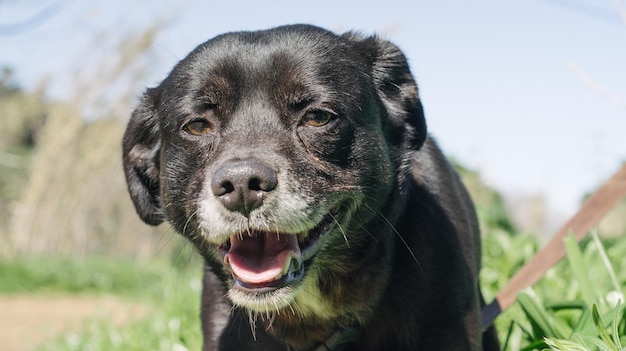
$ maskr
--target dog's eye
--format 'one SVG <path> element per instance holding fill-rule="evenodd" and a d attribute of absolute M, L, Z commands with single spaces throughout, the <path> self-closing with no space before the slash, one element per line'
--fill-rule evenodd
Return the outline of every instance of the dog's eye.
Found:
<path fill-rule="evenodd" d="M 315 111 L 310 111 L 305 114 L 303 118 L 303 121 L 307 126 L 318 127 L 324 126 L 335 118 L 334 114 L 328 111 L 320 110 L 313 110 Z"/>
<path fill-rule="evenodd" d="M 211 126 L 209 122 L 207 120 L 203 119 L 194 119 L 186 124 L 183 128 L 187 133 L 197 136 L 204 135 L 210 132 L 211 130 Z"/>

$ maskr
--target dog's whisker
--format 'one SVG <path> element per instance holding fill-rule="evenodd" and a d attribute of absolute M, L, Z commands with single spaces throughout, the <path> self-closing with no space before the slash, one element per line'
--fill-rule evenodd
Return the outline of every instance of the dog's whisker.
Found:
<path fill-rule="evenodd" d="M 272 311 L 276 314 L 274 315 L 280 316 L 281 314 L 281 309 L 276 301 L 271 302 L 273 303 L 274 307 L 274 311 Z"/>
<path fill-rule="evenodd" d="M 196 215 L 198 211 L 199 210 L 195 210 L 188 218 L 185 223 L 183 227 L 182 233 L 183 235 L 187 235 L 186 231 L 188 227 L 189 224 Z"/>
<path fill-rule="evenodd" d="M 257 340 L 256 335 L 257 318 L 258 318 L 257 312 L 255 311 L 248 310 L 248 315 L 249 323 L 251 330 L 253 338 L 255 341 Z"/>
<path fill-rule="evenodd" d="M 237 309 L 235 305 L 231 305 L 230 310 L 231 317 L 232 316 L 236 315 L 235 314 L 236 309 Z M 228 295 L 226 294 L 224 295 L 222 295 L 226 298 L 228 298 Z"/>
<path fill-rule="evenodd" d="M 356 185 L 332 185 L 334 186 L 330 186 L 327 190 L 332 191 L 344 191 L 355 190 L 359 190 L 360 186 Z"/>
<path fill-rule="evenodd" d="M 344 239 L 348 248 L 350 247 L 350 243 L 349 242 L 346 234 L 344 230 L 339 222 L 333 215 L 329 213 L 329 215 L 336 224 Z"/>
<path fill-rule="evenodd" d="M 158 255 L 162 254 L 164 252 L 171 241 L 176 235 L 179 235 L 171 228 L 161 234 L 156 244 L 155 245 L 156 249 L 154 253 L 151 258 L 152 260 L 156 259 Z"/>
<path fill-rule="evenodd" d="M 276 316 L 275 312 L 272 310 L 270 308 L 269 303 L 266 308 L 264 321 L 268 322 L 267 323 L 267 325 L 271 325 L 273 322 Z"/>
<path fill-rule="evenodd" d="M 288 303 L 287 305 L 290 310 L 292 314 L 293 315 L 295 316 L 296 315 L 296 311 L 295 311 L 293 306 L 292 303 Z"/>
<path fill-rule="evenodd" d="M 273 312 L 270 317 L 269 315 L 267 319 L 266 318 L 267 323 L 266 324 L 265 331 L 267 331 L 271 330 L 272 327 L 275 320 L 276 316 Z"/>
<path fill-rule="evenodd" d="M 400 240 L 406 248 L 413 259 L 421 270 L 423 271 L 423 268 L 421 264 L 417 258 L 415 254 L 404 238 L 398 231 L 392 223 L 387 219 L 385 215 L 380 212 L 372 210 L 367 204 L 366 206 L 367 208 L 382 219 L 391 229 Z"/>

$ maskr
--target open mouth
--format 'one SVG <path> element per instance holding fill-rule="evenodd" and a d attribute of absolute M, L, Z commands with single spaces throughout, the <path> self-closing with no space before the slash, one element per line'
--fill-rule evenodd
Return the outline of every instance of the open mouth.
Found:
<path fill-rule="evenodd" d="M 334 217 L 329 213 L 317 226 L 309 230 L 296 234 L 290 234 L 252 230 L 243 232 L 233 236 L 225 243 L 219 247 L 224 263 L 231 271 L 234 281 L 234 287 L 242 290 L 259 293 L 274 290 L 302 279 L 306 265 L 320 249 L 325 234 L 329 232 L 335 222 Z"/>

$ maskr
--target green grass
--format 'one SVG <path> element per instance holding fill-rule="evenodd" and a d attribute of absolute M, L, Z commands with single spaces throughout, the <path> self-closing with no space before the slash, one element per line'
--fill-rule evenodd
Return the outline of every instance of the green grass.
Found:
<path fill-rule="evenodd" d="M 201 279 L 201 266 L 199 260 L 183 256 L 173 263 L 165 259 L 158 259 L 146 262 L 129 259 L 117 259 L 98 257 L 79 259 L 56 257 L 19 259 L 12 261 L 0 261 L 0 295 L 17 295 L 34 294 L 38 296 L 74 294 L 84 296 L 115 295 L 128 302 L 136 302 L 148 307 L 148 314 L 142 319 L 120 326 L 115 326 L 103 317 L 96 317 L 87 321 L 80 330 L 64 333 L 52 341 L 40 346 L 38 350 L 54 351 L 87 350 L 94 351 L 103 350 L 164 350 L 201 350 L 200 322 L 199 318 Z"/>
<path fill-rule="evenodd" d="M 603 243 L 594 235 L 579 245 L 571 237 L 566 240 L 567 258 L 550 270 L 540 282 L 518 295 L 518 302 L 497 319 L 497 323 L 501 341 L 507 351 L 546 350 L 564 351 L 587 350 L 608 350 L 623 351 L 621 345 L 625 343 L 626 327 L 626 315 L 620 301 L 624 299 L 624 284 L 626 280 L 623 257 L 626 253 L 626 242 L 620 241 Z M 498 267 L 504 268 L 502 274 L 507 275 L 512 273 L 509 268 L 514 267 L 518 262 L 528 260 L 532 255 L 523 248 L 535 246 L 531 237 L 507 236 L 495 234 L 485 239 L 485 246 L 488 251 L 492 245 L 508 252 L 507 257 L 485 255 L 486 269 L 481 278 L 489 293 L 497 291 L 503 287 L 502 280 L 491 271 Z M 507 250 L 514 247 L 518 250 Z"/>
<path fill-rule="evenodd" d="M 148 306 L 150 311 L 145 318 L 118 327 L 101 318 L 92 319 L 80 330 L 66 333 L 38 348 L 45 351 L 78 350 L 197 350 L 201 348 L 199 317 L 201 265 L 199 260 L 185 254 L 173 263 L 166 259 L 156 259 L 148 262 L 97 257 L 82 259 L 58 258 L 31 258 L 0 262 L 0 295 L 47 294 L 115 295 L 127 300 L 136 301 Z M 626 344 L 626 312 L 618 300 L 623 299 L 626 279 L 626 244 L 624 240 L 602 242 L 597 237 L 586 240 L 580 245 L 569 239 L 566 243 L 568 254 L 566 259 L 550 270 L 539 283 L 519 295 L 518 302 L 496 320 L 502 345 L 509 351 L 549 350 L 556 351 L 598 350 L 623 351 Z M 532 236 L 493 231 L 484 238 L 484 268 L 480 278 L 488 301 L 508 282 L 510 278 L 541 246 Z"/>
<path fill-rule="evenodd" d="M 148 264 L 135 262 L 130 259 L 108 259 L 100 257 L 92 257 L 84 259 L 78 259 L 59 257 L 35 257 L 37 258 L 20 259 L 9 261 L 0 261 L 0 293 L 21 293 L 30 292 L 53 293 L 57 292 L 68 293 L 108 293 L 127 296 L 134 296 L 142 291 L 157 292 L 162 283 L 162 271 L 165 267 L 159 264 Z"/>
<path fill-rule="evenodd" d="M 199 281 L 196 277 L 192 278 L 174 277 L 169 279 L 172 285 L 165 287 L 159 299 L 153 299 L 148 303 L 153 306 L 152 311 L 144 319 L 121 326 L 113 326 L 109 321 L 98 319 L 90 321 L 82 330 L 63 334 L 52 343 L 40 346 L 39 351 L 88 351 L 109 350 L 140 351 L 152 350 L 171 351 L 200 350 L 202 342 L 199 317 L 200 297 Z"/>

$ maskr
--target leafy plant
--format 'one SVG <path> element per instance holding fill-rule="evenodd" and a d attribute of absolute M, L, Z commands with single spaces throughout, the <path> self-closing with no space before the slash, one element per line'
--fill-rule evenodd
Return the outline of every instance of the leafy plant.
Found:
<path fill-rule="evenodd" d="M 593 239 L 587 245 L 587 251 L 598 254 L 594 256 L 584 253 L 572 235 L 565 240 L 571 283 L 569 289 L 576 291 L 576 300 L 569 301 L 553 296 L 546 296 L 557 299 L 558 303 L 545 303 L 532 288 L 518 296 L 518 303 L 523 313 L 523 318 L 510 327 L 506 337 L 507 343 L 516 327 L 520 329 L 525 340 L 525 346 L 516 348 L 505 345 L 509 349 L 523 350 L 586 351 L 623 351 L 623 339 L 626 334 L 626 316 L 622 304 L 614 298 L 623 299 L 623 293 L 616 274 L 610 262 L 606 251 L 596 233 L 592 233 Z M 603 293 L 606 289 L 597 283 L 599 276 L 610 277 L 611 284 L 610 292 Z"/>

